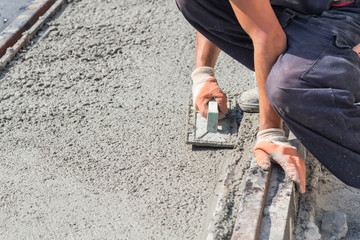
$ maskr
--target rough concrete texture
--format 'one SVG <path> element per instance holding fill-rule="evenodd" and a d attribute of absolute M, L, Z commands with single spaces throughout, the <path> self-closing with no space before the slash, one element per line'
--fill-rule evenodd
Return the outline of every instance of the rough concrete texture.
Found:
<path fill-rule="evenodd" d="M 360 190 L 347 186 L 335 177 L 327 170 L 310 154 L 307 160 L 307 191 L 305 194 L 301 194 L 299 200 L 299 210 L 295 225 L 296 227 L 294 233 L 295 239 L 308 240 L 304 235 L 304 231 L 306 231 L 306 224 L 310 221 L 314 222 L 317 226 L 321 227 L 321 221 L 324 213 L 326 212 L 339 211 L 347 215 L 347 219 L 348 231 L 346 235 L 343 239 L 350 240 L 356 240 L 360 239 L 360 211 L 359 207 L 360 201 Z M 328 239 L 325 235 L 322 239 L 326 240 Z"/>
<path fill-rule="evenodd" d="M 339 240 L 346 236 L 346 234 L 348 230 L 347 221 L 347 215 L 341 212 L 335 211 L 333 212 L 328 212 L 324 213 L 322 218 L 321 225 L 321 231 L 323 236 L 332 240 Z"/>
<path fill-rule="evenodd" d="M 243 197 L 241 198 L 239 210 L 235 224 L 231 240 L 238 240 L 245 239 L 254 240 L 258 239 L 261 222 L 262 217 L 264 212 L 264 204 L 269 187 L 269 185 L 271 174 L 271 167 L 268 172 L 264 170 L 259 167 L 254 157 L 252 157 L 250 168 L 249 168 L 244 190 Z"/>
<path fill-rule="evenodd" d="M 249 114 L 245 113 L 242 119 L 239 134 L 241 141 L 239 141 L 237 148 L 239 152 L 234 151 L 234 157 L 229 159 L 228 160 L 227 166 L 220 175 L 223 179 L 219 181 L 215 190 L 215 194 L 210 202 L 205 220 L 204 232 L 199 239 L 204 239 L 208 240 L 215 239 L 230 239 L 238 213 L 243 192 L 248 174 L 248 169 L 250 166 L 250 161 L 253 157 L 252 149 L 255 143 L 255 137 L 257 130 L 258 114 Z"/>
<path fill-rule="evenodd" d="M 288 177 L 286 177 L 285 173 L 279 165 L 275 165 L 272 170 L 268 194 L 266 200 L 262 221 L 260 233 L 258 240 L 265 240 L 290 239 L 292 235 L 294 221 L 295 211 L 295 196 L 294 185 Z"/>
<path fill-rule="evenodd" d="M 219 179 L 223 179 L 228 165 L 238 161 L 239 150 L 224 150 L 192 148 L 184 144 L 187 103 L 191 88 L 190 74 L 193 69 L 194 61 L 195 32 L 182 16 L 172 0 L 145 1 L 117 0 L 73 1 L 47 25 L 33 44 L 22 51 L 0 76 L 0 203 L 0 239 L 198 239 L 201 234 L 212 198 Z M 234 95 L 252 87 L 251 73 L 222 53 L 216 71 L 216 75 L 224 91 Z M 245 171 L 240 168 L 235 172 L 240 180 Z"/>

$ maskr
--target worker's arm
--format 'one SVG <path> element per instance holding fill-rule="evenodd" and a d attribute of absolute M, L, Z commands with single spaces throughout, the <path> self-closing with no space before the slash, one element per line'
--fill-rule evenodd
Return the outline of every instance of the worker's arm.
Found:
<path fill-rule="evenodd" d="M 196 109 L 198 109 L 201 115 L 206 118 L 208 109 L 208 102 L 214 98 L 218 102 L 219 110 L 219 118 L 224 118 L 228 110 L 227 105 L 227 100 L 226 95 L 222 92 L 214 75 L 214 68 L 218 57 L 220 52 L 220 49 L 210 41 L 201 34 L 202 33 L 197 32 L 196 58 L 195 63 L 195 69 L 192 74 L 193 84 L 193 103 Z"/>
<path fill-rule="evenodd" d="M 219 48 L 206 38 L 199 32 L 197 32 L 196 54 L 195 64 L 195 68 L 202 67 L 207 66 L 205 67 L 210 67 L 214 68 L 219 55 L 221 50 Z"/>
<path fill-rule="evenodd" d="M 270 104 L 265 92 L 265 83 L 271 69 L 280 54 L 286 47 L 286 36 L 281 26 L 278 21 L 274 12 L 270 4 L 269 0 L 229 0 L 240 24 L 252 39 L 254 47 L 254 59 L 255 71 L 259 93 L 260 123 L 260 130 L 271 128 L 281 128 L 281 120 Z"/>
<path fill-rule="evenodd" d="M 256 159 L 259 165 L 265 169 L 269 168 L 271 161 L 278 162 L 292 181 L 297 183 L 298 190 L 305 193 L 305 164 L 298 154 L 296 150 L 289 142 L 281 128 L 282 121 L 271 105 L 265 93 L 265 83 L 271 69 L 279 56 L 286 49 L 286 36 L 270 4 L 269 0 L 230 0 L 231 5 L 240 24 L 252 39 L 254 48 L 254 61 L 257 83 L 259 91 L 260 129 L 254 149 Z"/>

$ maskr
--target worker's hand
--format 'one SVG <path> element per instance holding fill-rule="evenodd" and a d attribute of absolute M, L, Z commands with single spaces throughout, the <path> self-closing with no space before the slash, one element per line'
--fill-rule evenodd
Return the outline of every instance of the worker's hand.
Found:
<path fill-rule="evenodd" d="M 193 71 L 191 76 L 193 80 L 193 86 L 192 90 L 193 96 L 193 103 L 195 107 L 200 113 L 204 118 L 207 118 L 208 106 L 208 102 L 213 98 L 217 101 L 219 109 L 219 119 L 223 119 L 228 111 L 227 102 L 227 98 L 218 85 L 217 81 L 214 76 L 214 69 L 210 67 L 199 67 Z"/>
<path fill-rule="evenodd" d="M 266 170 L 270 167 L 271 161 L 277 163 L 282 167 L 286 174 L 290 179 L 296 183 L 297 189 L 300 193 L 305 193 L 306 177 L 306 171 L 305 164 L 303 160 L 298 154 L 296 148 L 292 146 L 286 137 L 283 130 L 278 128 L 272 128 L 258 132 L 257 137 L 257 141 L 254 148 L 254 151 L 257 163 L 264 169 Z"/>

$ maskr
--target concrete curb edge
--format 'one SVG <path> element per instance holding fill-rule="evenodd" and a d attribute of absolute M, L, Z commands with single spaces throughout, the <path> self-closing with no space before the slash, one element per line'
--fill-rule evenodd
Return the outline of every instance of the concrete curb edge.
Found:
<path fill-rule="evenodd" d="M 0 69 L 4 69 L 6 65 L 16 54 L 22 47 L 26 45 L 49 18 L 51 16 L 57 12 L 63 4 L 65 4 L 66 0 L 34 0 L 25 11 L 16 18 L 4 31 L 0 33 Z"/>

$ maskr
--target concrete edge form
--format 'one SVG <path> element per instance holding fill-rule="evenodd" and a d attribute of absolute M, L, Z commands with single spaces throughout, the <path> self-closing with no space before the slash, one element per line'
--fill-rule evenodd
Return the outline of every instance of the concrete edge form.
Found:
<path fill-rule="evenodd" d="M 294 183 L 287 177 L 281 167 L 277 165 L 273 166 L 271 171 L 267 173 L 260 169 L 257 165 L 255 159 L 253 159 L 248 173 L 248 177 L 244 191 L 232 236 L 232 240 L 244 239 L 277 240 L 281 239 L 288 240 L 293 239 L 294 221 L 296 215 L 298 198 Z M 301 157 L 306 161 L 307 151 L 290 131 L 289 139 L 292 144 L 296 146 Z"/>
<path fill-rule="evenodd" d="M 244 113 L 242 117 L 238 133 L 239 137 L 238 142 L 232 156 L 232 158 L 224 160 L 219 168 L 221 170 L 217 176 L 219 180 L 217 185 L 214 190 L 214 193 L 209 200 L 205 218 L 204 218 L 202 234 L 199 239 L 213 240 L 218 239 L 230 239 L 233 231 L 233 227 L 236 219 L 240 201 L 243 192 L 239 191 L 245 187 L 245 181 L 247 177 L 247 170 L 250 166 L 249 158 L 252 156 L 252 149 L 255 142 L 255 133 L 257 130 L 258 114 L 252 114 Z"/>
<path fill-rule="evenodd" d="M 231 239 L 234 240 L 246 239 L 249 240 L 254 240 L 258 239 L 261 224 L 265 201 L 269 186 L 272 167 L 267 171 L 262 170 L 258 165 L 255 158 L 253 158 L 249 169 L 245 187 L 243 191 L 244 193 L 240 203 L 239 211 L 237 217 Z"/>
<path fill-rule="evenodd" d="M 298 196 L 295 189 L 295 185 L 285 174 L 279 165 L 274 165 L 272 173 L 268 195 L 265 205 L 263 218 L 259 238 L 260 240 L 271 239 L 276 240 L 280 239 L 289 240 L 293 239 L 294 221 L 297 210 L 297 202 Z M 303 145 L 302 145 L 290 131 L 289 139 L 293 146 L 297 148 L 301 157 L 305 160 L 307 156 L 307 151 Z"/>
<path fill-rule="evenodd" d="M 36 33 L 51 16 L 55 14 L 66 1 L 67 0 L 36 0 L 31 3 L 29 7 L 12 22 L 4 31 L 0 33 L 0 70 L 5 68 L 6 64 L 15 56 L 17 52 L 31 40 Z"/>
<path fill-rule="evenodd" d="M 201 239 L 212 240 L 219 239 L 223 237 L 219 233 L 217 223 L 226 221 L 226 218 L 228 214 L 229 204 L 231 201 L 231 194 L 235 191 L 234 176 L 234 170 L 236 169 L 232 169 L 227 172 L 225 178 L 222 182 L 221 185 L 216 187 L 215 192 L 216 197 L 212 207 L 213 208 L 211 212 L 213 214 L 209 218 L 206 224 L 206 228 L 204 233 Z M 229 229 L 230 234 L 232 229 Z"/>

